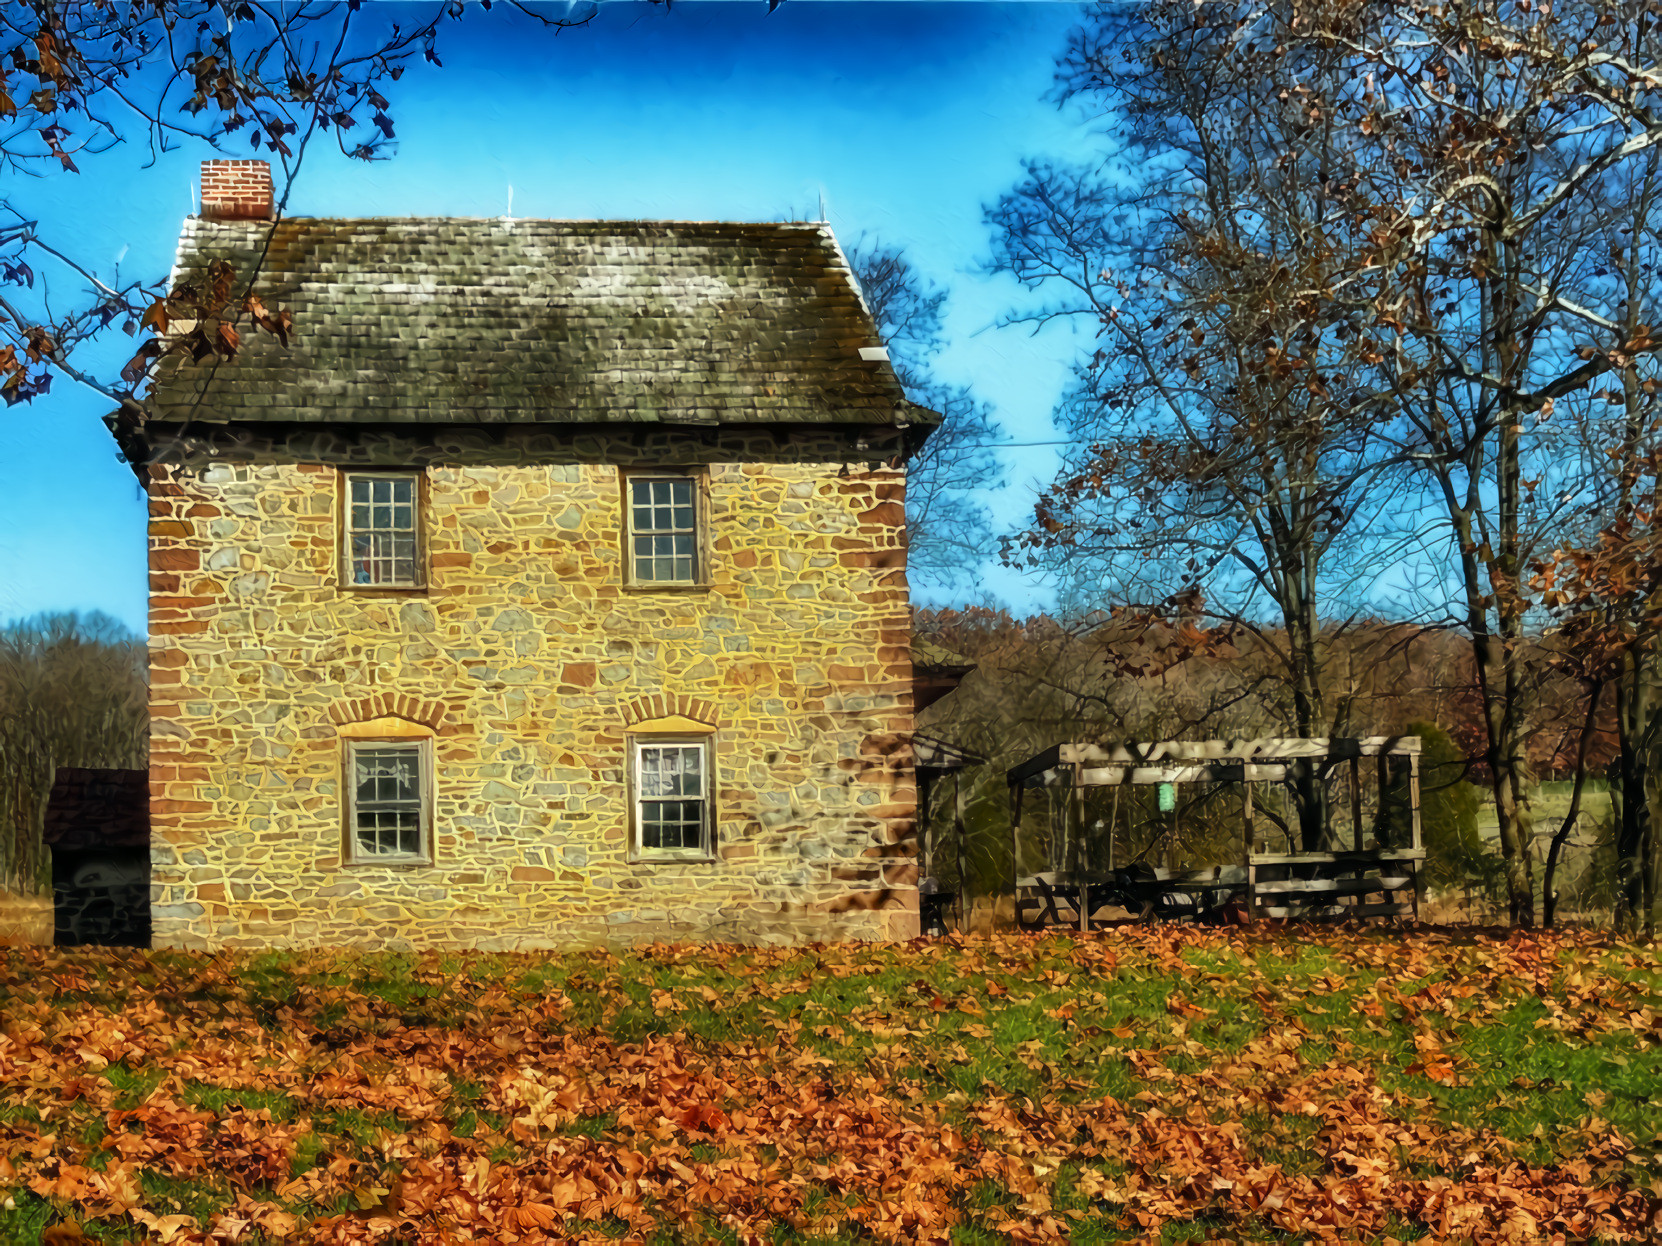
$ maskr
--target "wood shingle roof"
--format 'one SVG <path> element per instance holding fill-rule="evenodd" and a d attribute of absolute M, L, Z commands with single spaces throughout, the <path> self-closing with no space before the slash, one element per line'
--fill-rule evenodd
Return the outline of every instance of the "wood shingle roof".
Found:
<path fill-rule="evenodd" d="M 882 343 L 829 227 L 812 223 L 769 224 L 420 218 L 211 221 L 192 218 L 180 239 L 176 277 L 200 271 L 216 256 L 252 272 L 264 250 L 257 287 L 267 307 L 291 309 L 294 328 L 289 346 L 248 328 L 231 361 L 165 359 L 148 405 L 152 421 L 205 421 L 575 423 L 627 421 L 704 424 L 934 424 L 939 417 L 907 402 L 889 362 L 861 357 Z"/>

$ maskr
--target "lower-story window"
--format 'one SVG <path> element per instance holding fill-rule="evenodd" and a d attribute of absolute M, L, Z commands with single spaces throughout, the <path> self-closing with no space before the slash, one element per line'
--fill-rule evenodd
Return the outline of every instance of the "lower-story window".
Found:
<path fill-rule="evenodd" d="M 425 742 L 395 743 L 354 740 L 348 750 L 349 848 L 352 860 L 362 863 L 428 860 L 428 792 L 431 770 L 430 752 Z"/>
<path fill-rule="evenodd" d="M 636 739 L 632 746 L 635 848 L 641 857 L 704 857 L 710 855 L 712 812 L 709 745 L 707 740 Z"/>

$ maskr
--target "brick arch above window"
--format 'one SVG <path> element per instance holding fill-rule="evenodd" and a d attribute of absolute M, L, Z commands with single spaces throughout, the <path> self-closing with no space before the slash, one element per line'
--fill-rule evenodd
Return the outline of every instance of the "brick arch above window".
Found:
<path fill-rule="evenodd" d="M 622 715 L 626 731 L 665 719 L 683 719 L 711 731 L 719 730 L 721 724 L 717 710 L 710 702 L 682 694 L 661 693 L 625 703 Z"/>
<path fill-rule="evenodd" d="M 341 735 L 353 734 L 349 729 L 356 724 L 367 724 L 377 720 L 400 719 L 427 729 L 432 734 L 439 734 L 444 710 L 443 704 L 436 700 L 424 700 L 407 694 L 382 693 L 363 698 L 338 702 L 330 707 L 330 716 Z"/>

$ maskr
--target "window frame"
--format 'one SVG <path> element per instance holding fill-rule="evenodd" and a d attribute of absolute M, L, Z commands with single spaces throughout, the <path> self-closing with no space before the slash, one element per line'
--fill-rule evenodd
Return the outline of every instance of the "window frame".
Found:
<path fill-rule="evenodd" d="M 707 501 L 708 472 L 702 467 L 641 467 L 620 470 L 621 530 L 625 588 L 636 591 L 701 591 L 710 586 L 710 560 L 708 550 L 709 515 Z M 646 580 L 638 577 L 634 548 L 635 536 L 633 486 L 637 482 L 654 480 L 687 481 L 691 485 L 693 516 L 693 577 L 689 580 Z"/>
<path fill-rule="evenodd" d="M 354 593 L 419 594 L 427 591 L 429 580 L 427 541 L 428 474 L 424 468 L 353 467 L 339 469 L 338 542 L 338 585 L 342 591 Z M 352 538 L 354 533 L 351 520 L 353 482 L 358 479 L 379 480 L 389 479 L 410 479 L 414 485 L 413 495 L 414 577 L 410 582 L 358 583 L 353 578 Z"/>
<path fill-rule="evenodd" d="M 626 736 L 629 825 L 629 858 L 631 862 L 670 862 L 707 863 L 716 860 L 717 844 L 715 738 L 713 734 L 668 734 L 632 733 Z M 701 841 L 697 848 L 648 848 L 643 843 L 641 758 L 642 750 L 662 747 L 698 747 L 702 758 Z"/>
<path fill-rule="evenodd" d="M 431 737 L 354 738 L 345 738 L 342 759 L 343 863 L 349 866 L 376 866 L 389 867 L 432 866 L 433 860 L 434 756 Z M 412 752 L 418 759 L 418 828 L 419 850 L 416 854 L 369 854 L 360 849 L 357 831 L 358 803 L 356 773 L 357 755 L 363 751 L 377 751 L 395 749 Z"/>

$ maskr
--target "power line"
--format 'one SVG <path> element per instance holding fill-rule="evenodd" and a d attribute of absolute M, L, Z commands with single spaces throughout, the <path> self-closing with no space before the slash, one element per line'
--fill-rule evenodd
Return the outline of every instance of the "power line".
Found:
<path fill-rule="evenodd" d="M 1076 444 L 1075 439 L 1061 439 L 1063 440 L 1024 442 L 1001 442 L 959 443 L 962 448 L 1026 448 Z"/>

